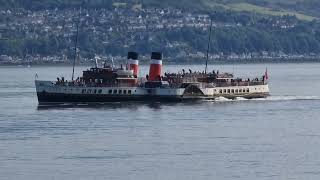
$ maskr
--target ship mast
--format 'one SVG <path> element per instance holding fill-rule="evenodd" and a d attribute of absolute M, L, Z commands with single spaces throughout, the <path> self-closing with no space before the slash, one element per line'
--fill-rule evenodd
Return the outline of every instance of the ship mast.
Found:
<path fill-rule="evenodd" d="M 209 34 L 209 38 L 207 47 L 206 60 L 205 70 L 205 74 L 207 74 L 207 69 L 209 57 L 210 46 L 211 42 L 211 36 L 213 21 L 212 23 L 212 18 L 210 18 L 210 25 Z"/>
<path fill-rule="evenodd" d="M 77 28 L 75 40 L 74 56 L 73 64 L 72 77 L 72 82 L 74 79 L 74 75 L 75 65 L 77 57 L 77 48 L 78 42 L 79 28 L 80 24 L 81 12 L 81 7 L 80 5 L 79 14 L 77 25 Z"/>

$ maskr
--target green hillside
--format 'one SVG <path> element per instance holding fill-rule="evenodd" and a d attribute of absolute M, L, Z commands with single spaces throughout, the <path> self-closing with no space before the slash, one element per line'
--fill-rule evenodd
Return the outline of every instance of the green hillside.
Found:
<path fill-rule="evenodd" d="M 302 20 L 312 20 L 316 18 L 320 18 L 320 0 L 160 0 L 106 0 L 57 0 L 0 0 L 1 8 L 20 8 L 33 9 L 56 8 L 54 7 L 63 8 L 77 7 L 82 4 L 86 7 L 97 8 L 113 8 L 116 3 L 127 3 L 128 5 L 137 4 L 142 4 L 146 7 L 159 7 L 163 8 L 170 7 L 195 11 L 210 11 L 223 8 L 235 11 L 246 11 L 268 15 L 274 15 L 278 16 L 287 15 L 293 15 Z"/>
<path fill-rule="evenodd" d="M 89 0 L 82 1 L 77 0 L 0 0 L 1 9 L 19 8 L 37 10 L 60 8 L 64 13 L 63 8 L 77 8 L 81 5 L 87 9 L 92 8 L 91 13 L 99 13 L 100 8 L 113 9 L 107 12 L 120 12 L 124 18 L 134 15 L 138 16 L 142 12 L 130 11 L 135 7 L 159 8 L 173 8 L 182 9 L 183 16 L 174 18 L 174 13 L 163 17 L 153 12 L 147 15 L 153 15 L 164 19 L 173 18 L 173 23 L 184 21 L 189 12 L 193 15 L 215 13 L 213 17 L 215 22 L 222 24 L 213 30 L 212 39 L 212 52 L 227 54 L 245 54 L 253 52 L 283 52 L 287 54 L 320 54 L 320 24 L 318 20 L 320 16 L 316 11 L 320 6 L 319 2 L 312 0 L 200 0 Z M 145 32 L 135 31 L 131 32 L 121 28 L 111 33 L 105 33 L 106 26 L 100 24 L 96 18 L 92 23 L 89 17 L 86 22 L 91 22 L 91 26 L 96 27 L 98 34 L 82 27 L 79 37 L 80 48 L 82 57 L 94 57 L 94 53 L 105 54 L 122 55 L 131 50 L 135 50 L 145 54 L 155 50 L 159 50 L 172 57 L 186 53 L 206 52 L 208 33 L 205 29 L 182 25 L 183 28 L 177 28 L 149 29 Z M 16 30 L 6 32 L 9 41 L 0 41 L 0 54 L 17 55 L 21 56 L 29 52 L 44 55 L 52 55 L 71 52 L 68 47 L 73 47 L 73 41 L 66 38 L 69 34 L 64 34 L 67 30 L 43 33 L 42 29 L 53 24 L 40 24 L 38 28 L 39 37 L 31 36 L 33 26 L 28 26 L 29 32 L 19 27 L 19 23 L 10 24 Z M 127 23 L 121 23 L 116 19 L 112 19 L 107 23 L 113 26 L 127 27 Z M 0 22 L 7 25 L 17 17 L 0 17 Z M 59 22 L 63 26 L 65 17 L 61 17 Z M 99 19 L 99 15 L 95 14 L 92 16 Z M 115 11 L 114 7 L 121 7 Z M 195 24 L 191 20 L 188 24 Z M 44 13 L 39 10 L 39 14 Z M 160 19 L 157 23 L 162 23 Z"/>

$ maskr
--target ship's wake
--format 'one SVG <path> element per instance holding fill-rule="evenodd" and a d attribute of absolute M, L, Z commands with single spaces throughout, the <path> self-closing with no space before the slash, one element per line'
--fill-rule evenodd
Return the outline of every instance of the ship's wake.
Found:
<path fill-rule="evenodd" d="M 242 97 L 238 97 L 234 99 L 230 99 L 223 97 L 218 97 L 213 100 L 209 100 L 207 101 L 218 102 L 226 102 L 243 101 L 291 101 L 308 100 L 320 100 L 320 96 L 293 96 L 287 95 L 289 96 L 281 95 L 279 96 L 271 96 L 264 98 L 247 99 Z"/>
<path fill-rule="evenodd" d="M 60 109 L 71 108 L 110 108 L 114 109 L 117 108 L 129 108 L 136 109 L 138 104 L 143 105 L 147 105 L 151 108 L 158 109 L 163 105 L 169 105 L 171 106 L 175 104 L 174 102 L 140 102 L 128 102 L 124 103 L 120 102 L 115 102 L 111 103 L 66 103 L 58 104 L 44 105 L 40 105 L 38 106 L 38 110 Z M 280 101 L 301 101 L 299 100 L 309 101 L 314 100 L 312 101 L 320 100 L 320 96 L 270 96 L 266 98 L 249 99 L 238 97 L 235 99 L 230 99 L 223 97 L 218 97 L 214 99 L 210 100 L 197 101 L 192 103 L 189 102 L 191 101 L 185 102 L 176 102 L 176 104 L 193 105 L 197 104 L 201 104 L 203 102 L 211 102 L 218 103 L 231 102 L 229 103 L 238 102 L 268 102 L 275 101 L 273 102 Z"/>

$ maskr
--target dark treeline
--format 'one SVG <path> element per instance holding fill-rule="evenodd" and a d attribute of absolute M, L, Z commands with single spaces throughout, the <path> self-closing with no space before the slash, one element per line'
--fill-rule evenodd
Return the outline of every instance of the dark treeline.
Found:
<path fill-rule="evenodd" d="M 303 13 L 319 17 L 320 5 L 320 1 L 318 0 L 258 0 L 193 0 L 153 0 L 114 0 L 0 0 L 1 8 L 22 8 L 34 10 L 56 8 L 65 8 L 78 7 L 82 4 L 88 8 L 114 8 L 113 3 L 125 2 L 131 4 L 142 4 L 145 6 L 149 6 L 161 8 L 171 7 L 175 8 L 193 10 L 199 11 L 200 10 L 206 10 L 210 9 L 207 5 L 208 2 L 211 2 L 219 4 L 238 3 L 244 2 L 270 8 L 277 10 L 282 9 L 287 9 L 293 11 L 303 12 Z"/>
<path fill-rule="evenodd" d="M 81 5 L 87 8 L 114 8 L 117 3 L 138 4 L 143 4 L 144 6 L 151 7 L 165 8 L 169 7 L 182 9 L 195 10 L 199 10 L 208 9 L 201 1 L 195 0 L 181 0 L 177 1 L 169 0 L 160 0 L 162 1 L 156 0 L 121 0 L 123 1 L 115 0 L 0 0 L 1 8 L 21 8 L 33 10 L 47 9 L 60 8 L 60 9 L 65 8 L 71 8 L 78 7 Z"/>
<path fill-rule="evenodd" d="M 88 7 L 95 8 L 112 8 L 113 0 L 106 0 L 108 1 L 102 0 L 0 0 L 1 7 L 0 8 L 22 8 L 30 10 L 35 10 L 52 9 L 57 8 L 61 9 L 66 8 L 77 8 L 81 5 Z"/>

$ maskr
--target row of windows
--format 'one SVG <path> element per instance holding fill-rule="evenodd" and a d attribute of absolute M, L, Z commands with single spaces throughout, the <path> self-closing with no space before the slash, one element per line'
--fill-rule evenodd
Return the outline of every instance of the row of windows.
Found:
<path fill-rule="evenodd" d="M 113 90 L 111 89 L 107 92 L 110 94 L 132 94 L 132 91 L 130 90 L 115 90 L 117 89 Z M 102 92 L 102 91 L 100 88 L 99 90 L 95 89 L 94 90 L 88 89 L 82 89 L 82 94 L 101 94 Z"/>
<path fill-rule="evenodd" d="M 82 89 L 82 94 L 86 94 L 84 93 L 89 94 L 98 94 L 96 93 L 101 94 L 102 92 L 102 90 L 101 89 L 97 90 L 98 89 L 90 90 L 92 89 L 85 90 L 87 89 Z"/>
<path fill-rule="evenodd" d="M 220 89 L 219 92 L 220 94 L 224 93 L 224 94 L 228 93 L 228 94 L 232 93 L 230 94 L 239 93 L 247 93 L 245 92 L 249 93 L 250 92 L 249 88 L 245 89 Z"/>
<path fill-rule="evenodd" d="M 132 91 L 130 90 L 119 90 L 115 89 L 113 90 L 109 90 L 108 93 L 111 94 L 130 94 L 128 95 L 132 94 Z"/>
<path fill-rule="evenodd" d="M 245 89 L 220 89 L 219 92 L 220 94 L 224 94 L 228 93 L 228 94 L 232 93 L 230 94 L 239 93 L 247 93 L 245 92 L 249 93 L 250 92 L 249 88 Z M 130 90 L 123 90 L 113 89 L 115 90 L 110 89 L 108 92 L 108 94 L 130 94 L 128 95 L 132 94 L 132 91 Z M 92 89 L 85 90 L 87 89 L 82 89 L 82 94 L 101 94 L 102 92 L 102 90 L 101 89 L 97 90 L 98 89 L 90 90 Z M 216 89 L 215 92 L 217 91 Z"/>

